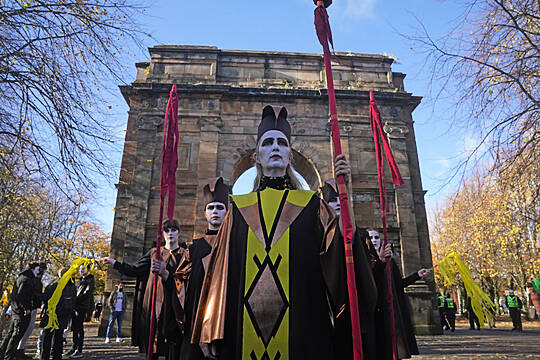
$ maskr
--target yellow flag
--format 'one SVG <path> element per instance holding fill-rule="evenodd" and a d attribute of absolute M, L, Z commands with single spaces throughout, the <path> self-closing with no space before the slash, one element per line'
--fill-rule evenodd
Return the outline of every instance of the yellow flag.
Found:
<path fill-rule="evenodd" d="M 495 309 L 495 306 L 491 299 L 481 289 L 474 281 L 468 268 L 462 261 L 456 252 L 452 251 L 449 255 L 445 257 L 437 264 L 444 282 L 450 285 L 455 284 L 455 280 L 458 273 L 460 275 L 468 295 L 471 299 L 471 304 L 474 312 L 478 317 L 481 327 L 483 327 L 486 320 L 493 320 L 494 314 L 489 309 Z"/>
<path fill-rule="evenodd" d="M 56 312 L 56 308 L 61 297 L 63 290 L 69 281 L 71 281 L 71 277 L 75 274 L 81 265 L 85 267 L 91 265 L 92 270 L 95 266 L 95 260 L 91 259 L 83 258 L 78 258 L 72 262 L 69 269 L 64 273 L 58 282 L 57 286 L 51 297 L 48 302 L 47 312 L 49 317 L 48 323 L 45 327 L 45 329 L 50 329 L 52 330 L 59 329 L 58 322 L 58 318 Z"/>

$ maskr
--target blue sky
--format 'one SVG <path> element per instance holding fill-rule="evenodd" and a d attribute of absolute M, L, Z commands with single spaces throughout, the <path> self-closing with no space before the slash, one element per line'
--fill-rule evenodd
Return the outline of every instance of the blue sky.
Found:
<path fill-rule="evenodd" d="M 394 71 L 406 73 L 405 89 L 415 95 L 424 96 L 424 101 L 413 113 L 424 190 L 428 190 L 426 197 L 428 211 L 454 188 L 448 186 L 440 190 L 445 176 L 465 151 L 475 144 L 474 137 L 451 128 L 449 120 L 444 118 L 450 104 L 433 102 L 428 95 L 430 74 L 425 71 L 424 59 L 400 33 L 413 34 L 418 26 L 417 19 L 421 20 L 433 36 L 437 37 L 449 31 L 460 13 L 459 1 L 425 0 L 334 0 L 334 4 L 328 9 L 336 51 L 349 51 L 363 53 L 387 54 L 398 58 L 393 67 Z M 237 49 L 320 53 L 321 49 L 316 37 L 313 24 L 313 14 L 314 6 L 312 0 L 277 0 L 264 2 L 255 0 L 201 1 L 183 1 L 157 0 L 150 7 L 143 22 L 154 41 L 146 44 L 212 45 L 224 49 Z M 103 183 L 100 190 L 99 204 L 94 208 L 94 216 L 105 231 L 112 231 L 113 211 L 116 195 L 113 184 Z M 125 126 L 128 108 L 118 90 L 118 97 L 114 102 L 118 121 Z M 148 52 L 139 52 L 131 64 L 126 64 L 128 81 L 135 80 L 134 62 L 148 60 Z M 110 155 L 119 170 L 121 151 Z"/>

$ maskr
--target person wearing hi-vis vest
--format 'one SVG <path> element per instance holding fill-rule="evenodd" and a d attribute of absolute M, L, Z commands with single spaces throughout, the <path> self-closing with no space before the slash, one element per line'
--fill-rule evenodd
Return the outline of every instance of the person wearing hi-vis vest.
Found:
<path fill-rule="evenodd" d="M 522 303 L 521 299 L 515 295 L 513 290 L 509 290 L 509 294 L 506 298 L 506 304 L 509 309 L 513 325 L 512 331 L 517 330 L 522 331 L 521 313 Z"/>
<path fill-rule="evenodd" d="M 445 297 L 442 295 L 440 293 L 437 299 L 438 301 L 438 306 L 440 318 L 441 325 L 445 331 L 450 329 L 450 327 L 446 318 L 446 304 Z"/>
<path fill-rule="evenodd" d="M 446 308 L 446 317 L 451 330 L 453 333 L 455 330 L 455 320 L 456 308 L 456 304 L 452 297 L 451 298 L 450 294 L 446 294 L 446 300 L 445 298 Z"/>

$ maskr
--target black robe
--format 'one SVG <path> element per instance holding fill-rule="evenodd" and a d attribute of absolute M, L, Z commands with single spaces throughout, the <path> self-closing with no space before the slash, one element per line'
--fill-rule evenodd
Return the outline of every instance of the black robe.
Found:
<path fill-rule="evenodd" d="M 393 297 L 395 326 L 398 355 L 399 359 L 409 358 L 413 355 L 419 354 L 410 314 L 410 306 L 407 297 L 404 292 L 405 288 L 420 279 L 417 272 L 403 278 L 398 266 L 392 258 L 390 262 Z M 374 275 L 378 290 L 377 305 L 375 313 L 375 331 L 377 346 L 377 359 L 385 360 L 392 359 L 392 343 L 388 302 L 386 301 L 387 291 L 386 267 L 385 263 L 377 259 L 374 266 Z"/>
<path fill-rule="evenodd" d="M 189 247 L 188 251 L 191 263 L 191 268 L 187 284 L 184 309 L 185 311 L 185 317 L 184 336 L 180 353 L 180 360 L 204 360 L 203 354 L 198 344 L 192 344 L 190 340 L 192 335 L 193 327 L 205 274 L 205 269 L 202 261 L 210 254 L 212 248 L 208 241 L 204 238 L 195 239 Z M 207 231 L 207 235 L 215 235 L 218 231 L 214 232 Z"/>
<path fill-rule="evenodd" d="M 367 232 L 363 229 L 357 227 L 353 239 L 353 251 L 358 305 L 362 340 L 363 358 L 366 360 L 377 360 L 377 356 L 375 332 L 375 311 L 377 304 L 377 289 L 373 275 L 369 250 L 366 244 L 366 239 L 369 241 Z M 345 310 L 344 315 L 336 319 L 335 326 L 336 350 L 334 359 L 352 359 L 352 330 L 348 299 L 347 300 L 347 306 Z M 345 263 L 340 268 L 336 269 L 336 273 L 342 272 L 344 275 L 338 275 L 346 280 L 346 272 Z M 341 237 L 341 243 L 340 248 L 343 248 L 343 241 Z"/>
<path fill-rule="evenodd" d="M 332 210 L 312 192 L 307 191 L 266 189 L 262 191 L 233 197 L 233 203 L 220 229 L 213 250 L 200 301 L 193 338 L 193 342 L 218 343 L 220 348 L 220 359 L 265 359 L 288 358 L 293 360 L 306 359 L 334 359 L 334 332 L 332 320 L 344 307 L 343 299 L 347 296 L 346 283 L 332 284 L 328 276 L 333 272 L 326 264 L 337 265 L 345 260 L 343 252 L 339 253 L 333 238 L 336 220 Z"/>
<path fill-rule="evenodd" d="M 113 267 L 124 275 L 137 278 L 136 284 L 133 308 L 131 335 L 131 341 L 133 346 L 138 346 L 141 353 L 146 353 L 149 338 L 150 316 L 148 298 L 152 291 L 152 286 L 147 286 L 147 283 L 153 283 L 149 278 L 154 278 L 150 272 L 151 260 L 155 255 L 155 248 L 147 252 L 133 265 L 116 261 Z M 173 251 L 167 263 L 167 268 L 169 275 L 166 281 L 162 283 L 164 291 L 164 295 L 162 299 L 157 299 L 162 301 L 163 305 L 157 324 L 157 348 L 154 352 L 161 355 L 169 355 L 168 344 L 172 343 L 172 346 L 180 346 L 182 339 L 182 329 L 180 323 L 176 320 L 183 315 L 178 313 L 178 300 L 176 292 L 174 289 L 174 279 L 173 275 L 176 270 L 176 265 L 180 260 L 185 250 L 185 244 L 181 244 L 181 247 Z M 166 251 L 162 248 L 162 254 Z"/>

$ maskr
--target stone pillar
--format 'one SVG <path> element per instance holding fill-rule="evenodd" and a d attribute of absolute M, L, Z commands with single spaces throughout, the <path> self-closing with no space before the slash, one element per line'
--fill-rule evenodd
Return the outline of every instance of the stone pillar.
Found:
<path fill-rule="evenodd" d="M 401 259 L 402 275 L 407 276 L 423 267 L 428 268 L 432 267 L 431 252 L 427 256 L 426 243 L 429 250 L 429 241 L 422 190 L 422 201 L 418 202 L 418 193 L 421 188 L 420 175 L 416 151 L 414 136 L 414 131 L 410 115 L 411 109 L 406 107 L 401 116 L 410 121 L 385 124 L 385 130 L 388 135 L 392 150 L 405 184 L 399 187 L 395 187 L 395 197 L 398 226 L 400 231 Z M 427 279 L 423 279 L 405 289 L 409 299 L 413 324 L 417 335 L 436 334 L 442 333 L 439 321 L 438 312 L 434 295 L 434 287 L 433 276 Z M 420 205 L 423 211 L 419 210 Z"/>
<path fill-rule="evenodd" d="M 126 208 L 122 207 L 115 212 L 115 220 L 111 239 L 112 257 L 118 261 L 134 263 L 153 245 L 146 240 L 146 227 L 154 164 L 156 158 L 155 149 L 157 130 L 156 124 L 143 117 L 139 117 L 136 110 L 130 116 L 130 121 L 136 116 L 136 151 L 133 157 L 134 161 L 133 175 L 129 184 L 123 184 L 118 187 L 119 191 L 117 205 L 127 202 Z M 133 305 L 136 280 L 122 275 L 111 267 L 108 271 L 105 292 L 106 299 L 117 283 L 121 281 L 125 284 L 124 289 L 128 305 L 122 326 L 122 336 L 129 336 L 131 327 L 131 316 Z M 104 305 L 102 318 L 98 332 L 98 336 L 105 336 L 109 313 L 107 301 Z M 126 143 L 125 148 L 130 145 Z"/>
<path fill-rule="evenodd" d="M 211 117 L 209 118 L 202 118 L 199 120 L 200 132 L 199 150 L 197 163 L 198 185 L 196 197 L 195 232 L 193 237 L 198 237 L 203 235 L 207 228 L 207 224 L 204 215 L 204 205 L 203 188 L 207 182 L 208 178 L 217 177 L 217 172 L 219 145 L 219 132 L 222 125 L 221 117 Z"/>

